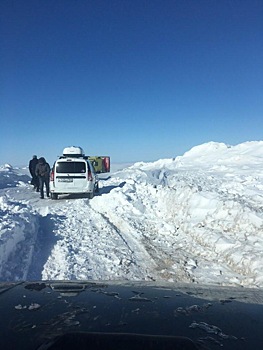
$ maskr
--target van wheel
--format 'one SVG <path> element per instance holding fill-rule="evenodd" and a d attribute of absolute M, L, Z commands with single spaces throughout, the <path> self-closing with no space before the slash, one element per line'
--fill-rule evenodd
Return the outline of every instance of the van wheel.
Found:
<path fill-rule="evenodd" d="M 94 193 L 95 192 L 97 195 L 99 192 L 99 186 L 97 182 L 95 189 Z"/>
<path fill-rule="evenodd" d="M 53 200 L 57 200 L 58 198 L 58 194 L 56 193 L 51 193 L 51 199 Z"/>

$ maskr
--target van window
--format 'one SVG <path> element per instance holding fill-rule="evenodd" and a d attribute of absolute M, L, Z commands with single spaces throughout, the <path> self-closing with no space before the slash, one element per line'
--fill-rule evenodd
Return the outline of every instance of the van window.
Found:
<path fill-rule="evenodd" d="M 73 162 L 58 162 L 56 166 L 56 172 L 59 173 L 85 173 L 86 171 L 86 163 L 84 162 L 77 162 L 71 161 Z"/>

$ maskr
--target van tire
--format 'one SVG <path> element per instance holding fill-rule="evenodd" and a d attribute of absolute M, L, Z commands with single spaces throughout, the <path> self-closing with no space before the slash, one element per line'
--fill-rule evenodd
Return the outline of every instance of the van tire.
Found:
<path fill-rule="evenodd" d="M 58 194 L 56 193 L 51 193 L 51 199 L 53 200 L 57 200 L 58 198 Z"/>

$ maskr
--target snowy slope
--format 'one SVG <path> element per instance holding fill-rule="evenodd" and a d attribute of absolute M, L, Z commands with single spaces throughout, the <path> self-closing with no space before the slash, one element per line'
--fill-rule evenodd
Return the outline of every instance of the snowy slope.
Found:
<path fill-rule="evenodd" d="M 174 159 L 165 159 L 150 163 L 140 162 L 110 174 L 104 174 L 100 179 L 100 194 L 91 200 L 74 196 L 65 196 L 56 201 L 47 199 L 41 200 L 28 183 L 29 179 L 27 169 L 15 169 L 7 165 L 0 168 L 0 280 L 73 279 L 120 280 L 161 280 L 227 285 L 238 285 L 254 287 L 263 287 L 263 189 L 263 141 L 255 141 L 233 146 L 212 142 L 195 147 L 181 156 Z"/>

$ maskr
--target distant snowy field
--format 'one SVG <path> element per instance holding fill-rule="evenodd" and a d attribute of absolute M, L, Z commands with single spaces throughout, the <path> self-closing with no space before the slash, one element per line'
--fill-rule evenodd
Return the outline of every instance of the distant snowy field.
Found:
<path fill-rule="evenodd" d="M 174 159 L 164 159 L 150 163 L 136 163 L 130 166 L 113 165 L 113 173 L 100 175 L 100 193 L 91 200 L 74 196 L 62 196 L 57 202 L 47 199 L 41 200 L 29 183 L 30 179 L 28 169 L 16 168 L 6 164 L 0 167 L 0 281 L 36 280 L 130 280 L 183 282 L 254 287 L 263 287 L 263 141 L 255 141 L 233 146 L 212 142 L 195 147 L 181 156 Z"/>

